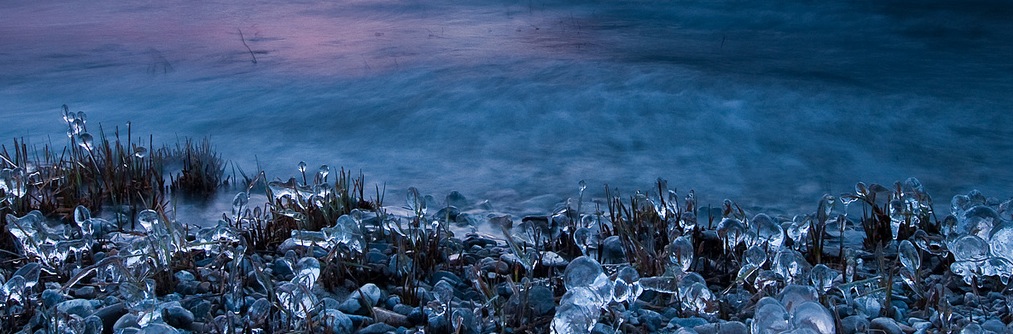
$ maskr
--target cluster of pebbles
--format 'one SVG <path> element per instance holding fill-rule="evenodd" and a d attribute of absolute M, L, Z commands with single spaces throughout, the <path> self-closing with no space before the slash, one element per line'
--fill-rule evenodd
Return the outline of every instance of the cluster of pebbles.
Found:
<path fill-rule="evenodd" d="M 515 223 L 510 216 L 493 212 L 487 203 L 474 205 L 455 192 L 432 213 L 425 208 L 438 206 L 412 192 L 405 207 L 367 211 L 354 210 L 319 231 L 293 230 L 290 237 L 268 250 L 254 250 L 240 225 L 249 194 L 238 194 L 233 218 L 193 230 L 152 210 L 141 211 L 131 219 L 93 217 L 86 207 L 77 207 L 71 220 L 50 219 L 35 211 L 20 216 L 8 215 L 6 229 L 14 246 L 6 252 L 0 292 L 2 331 L 25 333 L 239 333 L 309 332 L 326 333 L 764 333 L 944 333 L 1013 333 L 1013 296 L 1007 287 L 1013 271 L 1013 207 L 975 192 L 953 197 L 950 216 L 923 222 L 933 208 L 915 179 L 887 195 L 883 213 L 891 218 L 891 235 L 875 249 L 868 249 L 860 218 L 847 217 L 848 206 L 878 190 L 859 187 L 855 194 L 821 199 L 817 212 L 793 217 L 745 216 L 743 211 L 727 210 L 717 216 L 696 207 L 690 195 L 682 208 L 671 198 L 667 201 L 640 194 L 638 210 L 650 210 L 669 225 L 667 245 L 644 245 L 618 231 L 606 212 L 581 213 L 578 205 L 564 205 L 547 215 L 524 217 Z M 662 270 L 646 271 L 631 253 L 631 243 L 657 254 Z M 810 264 L 815 250 L 821 250 L 826 263 Z M 481 226 L 503 234 L 477 232 Z"/>

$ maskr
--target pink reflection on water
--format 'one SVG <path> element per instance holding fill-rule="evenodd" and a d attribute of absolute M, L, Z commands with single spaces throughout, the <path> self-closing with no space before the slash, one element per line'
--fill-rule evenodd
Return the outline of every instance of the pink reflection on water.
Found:
<path fill-rule="evenodd" d="M 577 25 L 547 11 L 527 11 L 520 7 L 450 7 L 353 2 L 296 4 L 283 1 L 246 4 L 203 2 L 164 2 L 137 4 L 130 2 L 100 1 L 95 3 L 70 2 L 65 4 L 13 3 L 0 4 L 0 43 L 1 57 L 15 60 L 0 66 L 10 73 L 27 74 L 45 73 L 62 64 L 69 70 L 124 66 L 149 70 L 161 63 L 216 68 L 248 64 L 256 57 L 257 62 L 276 71 L 299 75 L 369 75 L 378 71 L 397 70 L 420 66 L 496 64 L 516 55 L 570 59 L 594 54 L 592 37 Z"/>

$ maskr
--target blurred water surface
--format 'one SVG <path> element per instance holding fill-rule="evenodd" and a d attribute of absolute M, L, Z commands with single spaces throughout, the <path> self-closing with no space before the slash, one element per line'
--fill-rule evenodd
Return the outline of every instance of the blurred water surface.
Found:
<path fill-rule="evenodd" d="M 35 145 L 65 143 L 60 104 L 89 113 L 89 124 L 101 123 L 107 131 L 131 121 L 136 133 L 152 133 L 157 143 L 173 143 L 177 138 L 210 136 L 223 156 L 252 171 L 258 164 L 272 177 L 293 177 L 298 161 L 362 170 L 369 183 L 386 183 L 389 197 L 399 201 L 409 185 L 440 198 L 455 189 L 474 199 L 489 199 L 500 211 L 541 212 L 577 192 L 577 181 L 588 180 L 590 194 L 600 197 L 605 182 L 627 193 L 650 188 L 659 176 L 682 193 L 695 188 L 705 205 L 730 198 L 748 208 L 791 213 L 813 210 L 820 194 L 850 191 L 856 181 L 890 183 L 915 175 L 940 202 L 975 187 L 992 196 L 1008 198 L 1013 180 L 1013 20 L 1013 5 L 999 1 L 496 1 L 165 1 L 153 2 L 90 1 L 2 2 L 0 8 L 0 139 L 25 138 Z"/>

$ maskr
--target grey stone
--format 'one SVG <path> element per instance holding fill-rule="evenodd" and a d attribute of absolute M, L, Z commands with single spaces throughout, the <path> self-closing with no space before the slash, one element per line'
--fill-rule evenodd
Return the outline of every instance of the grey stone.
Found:
<path fill-rule="evenodd" d="M 650 310 L 644 309 L 639 310 L 639 322 L 643 324 L 648 331 L 652 332 L 656 332 L 662 328 L 664 324 L 664 320 L 661 314 L 657 312 Z"/>
<path fill-rule="evenodd" d="M 168 334 L 179 333 L 179 331 L 172 327 L 165 324 L 157 323 L 152 323 L 154 324 L 149 324 L 143 328 L 137 333 L 142 334 Z"/>
<path fill-rule="evenodd" d="M 183 270 L 179 270 L 181 271 L 177 271 L 174 275 L 178 281 L 182 282 L 193 281 L 195 280 L 195 276 L 191 273 L 189 271 Z"/>
<path fill-rule="evenodd" d="M 900 327 L 894 319 L 886 317 L 880 317 L 872 320 L 869 325 L 869 329 L 873 331 L 880 331 L 880 333 L 891 334 L 902 334 L 903 332 Z"/>
<path fill-rule="evenodd" d="M 846 334 L 851 333 L 863 333 L 867 332 L 870 326 L 870 322 L 864 316 L 858 315 L 853 315 L 845 317 L 841 321 L 841 331 Z"/>
<path fill-rule="evenodd" d="M 97 294 L 96 288 L 93 286 L 84 286 L 77 289 L 72 290 L 72 293 L 75 298 L 88 299 L 94 299 Z"/>
<path fill-rule="evenodd" d="M 393 326 L 383 323 L 374 323 L 356 332 L 358 334 L 383 334 L 394 331 L 396 330 Z"/>
<path fill-rule="evenodd" d="M 528 305 L 534 313 L 534 315 L 546 315 L 556 307 L 551 290 L 547 287 L 542 285 L 535 285 L 529 289 Z"/>
<path fill-rule="evenodd" d="M 669 326 L 675 328 L 679 328 L 686 327 L 693 328 L 697 326 L 703 325 L 707 323 L 705 319 L 697 317 L 690 317 L 688 318 L 672 318 L 669 322 Z"/>
<path fill-rule="evenodd" d="M 323 325 L 323 332 L 327 333 L 344 334 L 351 334 L 354 327 L 351 319 L 343 313 L 335 309 L 325 309 L 325 310 L 317 314 L 316 319 L 318 324 Z"/>
<path fill-rule="evenodd" d="M 112 328 L 114 332 L 115 331 L 122 330 L 128 328 L 138 328 L 139 326 L 136 315 L 130 313 L 126 313 L 117 320 Z"/>
<path fill-rule="evenodd" d="M 718 334 L 749 334 L 749 330 L 744 323 L 737 321 L 730 321 L 728 322 L 720 323 L 718 327 Z"/>
<path fill-rule="evenodd" d="M 112 329 L 116 323 L 123 315 L 127 313 L 127 310 L 124 303 L 120 302 L 118 303 L 110 304 L 110 305 L 99 309 L 94 312 L 93 315 L 99 317 L 102 321 L 104 328 Z"/>
<path fill-rule="evenodd" d="M 194 321 L 194 314 L 190 311 L 178 305 L 174 305 L 164 309 L 162 316 L 164 321 L 168 324 L 174 327 L 184 329 L 188 328 Z"/>
<path fill-rule="evenodd" d="M 41 295 L 44 307 L 47 309 L 65 301 L 68 298 L 57 289 L 48 289 L 43 291 Z"/>
<path fill-rule="evenodd" d="M 991 331 L 997 333 L 1006 333 L 1006 326 L 998 319 L 993 318 L 986 321 L 981 324 L 982 328 L 987 331 Z"/>

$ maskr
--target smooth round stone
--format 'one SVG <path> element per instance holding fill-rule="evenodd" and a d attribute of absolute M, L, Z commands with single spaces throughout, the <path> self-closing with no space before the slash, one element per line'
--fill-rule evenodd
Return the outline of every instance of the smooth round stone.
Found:
<path fill-rule="evenodd" d="M 325 309 L 337 309 L 341 304 L 341 302 L 338 302 L 336 299 L 328 297 L 324 297 L 319 300 L 319 304 Z"/>
<path fill-rule="evenodd" d="M 140 334 L 168 334 L 179 333 L 179 331 L 172 327 L 168 325 L 159 323 L 155 323 L 147 325 L 138 332 Z"/>
<path fill-rule="evenodd" d="M 389 256 L 386 255 L 376 250 L 372 250 L 365 255 L 365 260 L 366 264 L 370 264 L 384 266 L 390 262 Z"/>
<path fill-rule="evenodd" d="M 687 318 L 672 318 L 669 322 L 669 326 L 676 328 L 681 328 L 685 327 L 692 328 L 706 324 L 708 323 L 705 319 L 697 317 L 691 317 Z"/>
<path fill-rule="evenodd" d="M 127 313 L 127 310 L 123 302 L 119 302 L 99 309 L 94 312 L 93 315 L 99 317 L 102 321 L 104 328 L 108 328 L 112 329 L 116 323 L 123 315 Z"/>
<path fill-rule="evenodd" d="M 97 294 L 96 288 L 93 286 L 85 286 L 80 288 L 72 290 L 72 294 L 75 298 L 88 299 L 94 299 Z"/>
<path fill-rule="evenodd" d="M 335 309 L 326 309 L 317 315 L 316 319 L 319 324 L 323 326 L 323 331 L 327 333 L 343 334 L 346 333 L 350 334 L 354 328 L 352 320 L 345 314 Z"/>
<path fill-rule="evenodd" d="M 189 328 L 194 321 L 194 314 L 190 311 L 178 305 L 174 305 L 164 309 L 162 315 L 164 321 L 168 324 L 174 327 L 184 329 Z"/>
<path fill-rule="evenodd" d="M 841 321 L 841 331 L 846 334 L 855 333 L 865 333 L 869 330 L 870 322 L 863 316 L 855 315 L 845 317 Z"/>
<path fill-rule="evenodd" d="M 462 279 L 458 276 L 450 272 L 446 271 L 437 271 L 432 275 L 431 284 L 435 286 L 440 280 L 446 281 L 452 285 L 452 286 L 457 287 L 463 285 Z"/>
<path fill-rule="evenodd" d="M 44 290 L 41 296 L 43 304 L 47 309 L 63 302 L 67 300 L 67 297 L 58 290 L 60 289 L 48 289 Z"/>
<path fill-rule="evenodd" d="M 274 263 L 272 267 L 272 271 L 276 278 L 280 278 L 285 279 L 283 278 L 294 276 L 294 273 L 288 263 L 284 258 L 279 258 L 274 261 Z"/>
<path fill-rule="evenodd" d="M 119 318 L 112 327 L 113 331 L 117 331 L 122 330 L 128 328 L 138 328 L 139 326 L 136 314 L 126 313 Z"/>
<path fill-rule="evenodd" d="M 534 285 L 528 292 L 528 307 L 530 307 L 534 313 L 534 315 L 546 315 L 556 307 L 553 297 L 552 292 L 548 287 L 540 285 Z"/>
<path fill-rule="evenodd" d="M 417 307 L 407 314 L 407 319 L 410 324 L 415 326 L 423 324 L 428 321 L 426 314 L 421 307 Z"/>
<path fill-rule="evenodd" d="M 744 323 L 737 321 L 730 321 L 730 322 L 719 323 L 717 334 L 749 334 L 749 330 Z"/>
<path fill-rule="evenodd" d="M 179 270 L 181 271 L 177 271 L 174 275 L 179 282 L 193 281 L 195 280 L 195 276 L 191 273 L 189 271 L 183 270 Z"/>
<path fill-rule="evenodd" d="M 639 314 L 638 321 L 644 325 L 650 332 L 656 332 L 662 328 L 664 321 L 662 315 L 657 312 L 645 309 L 640 309 Z"/>
<path fill-rule="evenodd" d="M 988 320 L 981 324 L 982 328 L 987 331 L 991 331 L 997 333 L 1006 333 L 1006 325 L 1002 323 L 1003 322 L 999 320 L 994 318 Z"/>
<path fill-rule="evenodd" d="M 396 330 L 393 326 L 383 323 L 374 323 L 356 332 L 356 334 L 383 334 Z"/>
<path fill-rule="evenodd" d="M 401 298 L 396 295 L 392 295 L 387 298 L 386 303 L 386 307 L 389 309 L 393 310 L 395 306 L 401 304 Z"/>
<path fill-rule="evenodd" d="M 879 331 L 880 333 L 891 334 L 904 334 L 900 327 L 894 319 L 886 317 L 879 317 L 872 320 L 869 325 L 869 329 L 872 331 Z"/>

